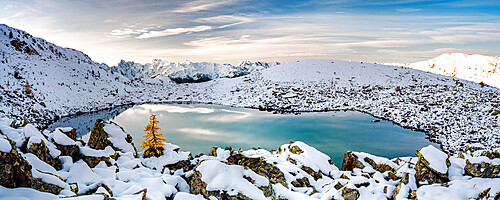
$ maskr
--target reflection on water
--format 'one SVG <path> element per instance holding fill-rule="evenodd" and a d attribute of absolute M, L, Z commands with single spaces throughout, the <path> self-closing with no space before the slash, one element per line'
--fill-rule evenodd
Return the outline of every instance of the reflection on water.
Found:
<path fill-rule="evenodd" d="M 190 151 L 194 154 L 207 153 L 212 146 L 226 147 L 230 145 L 235 149 L 249 149 L 253 147 L 260 147 L 266 149 L 277 149 L 281 144 L 285 144 L 291 141 L 303 141 L 332 157 L 333 161 L 340 165 L 345 151 L 360 151 L 391 158 L 401 156 L 413 155 L 417 149 L 430 144 L 423 133 L 407 130 L 386 121 L 376 123 L 370 122 L 376 118 L 362 113 L 349 111 L 345 112 L 307 113 L 300 115 L 274 115 L 270 113 L 249 109 L 199 104 L 184 105 L 172 104 L 164 104 L 162 105 L 143 105 L 135 106 L 124 111 L 117 111 L 103 114 L 97 118 L 109 119 L 116 115 L 112 120 L 122 126 L 134 139 L 135 146 L 139 148 L 144 135 L 144 128 L 148 123 L 148 117 L 153 113 L 157 115 L 163 136 L 170 142 L 179 145 L 183 150 Z M 91 128 L 97 117 L 83 117 L 82 121 L 91 121 Z M 66 125 L 76 127 L 75 123 Z"/>
<path fill-rule="evenodd" d="M 47 130 L 53 130 L 58 127 L 71 127 L 75 128 L 77 133 L 77 138 L 90 132 L 94 126 L 96 120 L 99 119 L 107 120 L 111 119 L 131 107 L 132 106 L 122 106 L 112 109 L 104 110 L 96 112 L 84 113 L 84 114 L 67 117 L 63 117 L 56 122 L 48 126 Z"/>

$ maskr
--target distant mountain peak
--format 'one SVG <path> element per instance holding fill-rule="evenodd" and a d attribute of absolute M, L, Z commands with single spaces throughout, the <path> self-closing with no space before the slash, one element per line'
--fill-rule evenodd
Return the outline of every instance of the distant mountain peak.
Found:
<path fill-rule="evenodd" d="M 252 62 L 245 59 L 241 64 L 234 66 L 230 64 L 220 64 L 213 62 L 193 62 L 186 60 L 178 63 L 166 61 L 159 59 L 153 59 L 152 63 L 143 64 L 135 63 L 132 61 L 127 61 L 121 60 L 117 66 L 107 67 L 110 71 L 118 72 L 132 80 L 146 78 L 151 78 L 161 76 L 166 76 L 178 83 L 193 82 L 201 82 L 219 78 L 232 78 L 248 74 L 253 72 L 263 70 L 281 63 L 275 62 L 270 63 L 258 62 Z M 101 65 L 105 67 L 108 65 Z"/>
<path fill-rule="evenodd" d="M 446 53 L 429 60 L 405 65 L 406 67 L 454 77 L 485 84 L 499 88 L 500 88 L 500 57 L 494 57 L 475 54 L 453 53 Z"/>

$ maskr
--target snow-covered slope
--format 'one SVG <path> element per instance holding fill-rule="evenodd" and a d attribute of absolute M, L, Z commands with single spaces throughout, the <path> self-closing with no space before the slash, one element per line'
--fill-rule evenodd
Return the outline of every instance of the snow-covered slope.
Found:
<path fill-rule="evenodd" d="M 185 61 L 180 63 L 164 61 L 160 59 L 155 59 L 151 62 L 143 65 L 132 61 L 127 61 L 122 60 L 117 66 L 109 67 L 105 64 L 101 64 L 102 67 L 121 74 L 132 80 L 144 78 L 153 78 L 159 76 L 166 76 L 168 77 L 177 83 L 196 82 L 201 82 L 221 78 L 231 78 L 240 76 L 271 67 L 280 64 L 277 62 L 269 63 L 244 61 L 240 64 L 235 66 L 228 64 L 220 64 L 212 62 L 195 62 Z"/>
<path fill-rule="evenodd" d="M 500 88 L 500 57 L 492 57 L 480 55 L 471 55 L 459 53 L 455 53 L 451 54 L 443 54 L 430 60 L 409 64 L 406 67 L 430 72 L 459 78 L 489 85 Z"/>
<path fill-rule="evenodd" d="M 81 52 L 73 49 L 59 47 L 42 39 L 34 37 L 24 31 L 12 28 L 5 25 L 0 25 L 0 115 L 9 115 L 16 118 L 27 118 L 34 120 L 38 118 L 47 119 L 53 119 L 57 116 L 61 116 L 94 110 L 108 108 L 131 103 L 128 97 L 130 93 L 139 94 L 146 85 L 161 87 L 168 87 L 169 80 L 153 79 L 137 82 L 133 82 L 120 74 L 105 70 L 91 60 L 88 56 Z M 28 84 L 31 92 L 27 92 L 26 88 Z"/>
<path fill-rule="evenodd" d="M 38 38 L 34 38 L 25 32 L 2 25 L 0 31 L 0 116 L 18 120 L 25 118 L 38 125 L 46 125 L 59 117 L 131 104 L 178 102 L 194 102 L 253 108 L 281 113 L 335 110 L 354 110 L 367 113 L 377 117 L 389 120 L 404 127 L 426 132 L 431 141 L 442 144 L 442 149 L 451 152 L 459 150 L 470 144 L 481 145 L 488 149 L 500 147 L 500 120 L 499 89 L 452 77 L 406 68 L 365 63 L 327 60 L 307 60 L 287 63 L 252 73 L 246 76 L 229 79 L 215 79 L 207 82 L 188 84 L 175 84 L 167 77 L 161 76 L 151 79 L 131 80 L 121 74 L 102 68 L 81 52 L 56 46 Z M 31 92 L 27 92 L 25 83 L 29 83 Z M 253 67 L 243 64 L 242 68 L 250 69 Z M 158 64 L 157 69 L 167 69 Z"/>

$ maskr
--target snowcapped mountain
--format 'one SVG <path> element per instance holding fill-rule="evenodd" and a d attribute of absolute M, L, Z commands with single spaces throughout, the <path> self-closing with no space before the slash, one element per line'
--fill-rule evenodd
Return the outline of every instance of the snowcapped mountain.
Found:
<path fill-rule="evenodd" d="M 159 59 L 155 59 L 151 62 L 143 65 L 132 61 L 121 61 L 117 66 L 109 67 L 105 64 L 101 64 L 102 67 L 121 74 L 132 80 L 144 78 L 153 78 L 159 76 L 166 76 L 168 77 L 177 83 L 185 83 L 202 82 L 219 78 L 232 78 L 244 75 L 280 64 L 281 63 L 275 62 L 269 63 L 244 61 L 240 64 L 235 66 L 228 64 L 220 64 L 212 62 L 194 62 L 186 61 L 178 63 L 179 62 L 170 62 Z"/>
<path fill-rule="evenodd" d="M 430 72 L 459 78 L 489 85 L 500 88 L 500 57 L 492 57 L 480 55 L 471 55 L 459 53 L 454 53 L 452 54 L 443 54 L 430 60 L 409 64 L 404 67 L 406 67 Z"/>
<path fill-rule="evenodd" d="M 35 120 L 41 117 L 45 119 L 44 121 L 66 115 L 129 104 L 128 93 L 141 93 L 145 85 L 159 87 L 172 82 L 169 80 L 151 79 L 143 81 L 132 81 L 119 73 L 105 70 L 89 58 L 86 54 L 73 49 L 59 47 L 40 38 L 35 37 L 23 31 L 0 24 L 0 116 L 7 114 L 13 117 Z"/>

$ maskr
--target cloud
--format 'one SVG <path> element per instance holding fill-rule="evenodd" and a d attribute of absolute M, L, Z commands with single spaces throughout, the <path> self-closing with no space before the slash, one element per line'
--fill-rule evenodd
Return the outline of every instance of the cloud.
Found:
<path fill-rule="evenodd" d="M 151 38 L 159 37 L 176 35 L 184 33 L 188 34 L 190 33 L 197 32 L 201 32 L 213 29 L 213 27 L 204 25 L 200 26 L 198 26 L 186 28 L 179 28 L 167 29 L 160 31 L 150 31 L 142 34 L 137 37 L 138 38 L 140 39 Z"/>
<path fill-rule="evenodd" d="M 179 13 L 188 13 L 201 11 L 206 10 L 211 10 L 221 6 L 233 4 L 237 2 L 238 1 L 232 0 L 197 0 L 186 4 L 180 8 L 172 12 Z"/>
<path fill-rule="evenodd" d="M 396 9 L 396 11 L 401 12 L 417 12 L 422 10 L 423 9 L 408 8 L 404 8 L 400 9 Z"/>
<path fill-rule="evenodd" d="M 122 29 L 115 29 L 111 31 L 108 35 L 115 36 L 119 38 L 122 38 L 127 37 L 132 35 L 136 35 L 143 34 L 149 32 L 147 29 L 136 29 L 136 30 L 129 28 L 126 28 Z"/>

